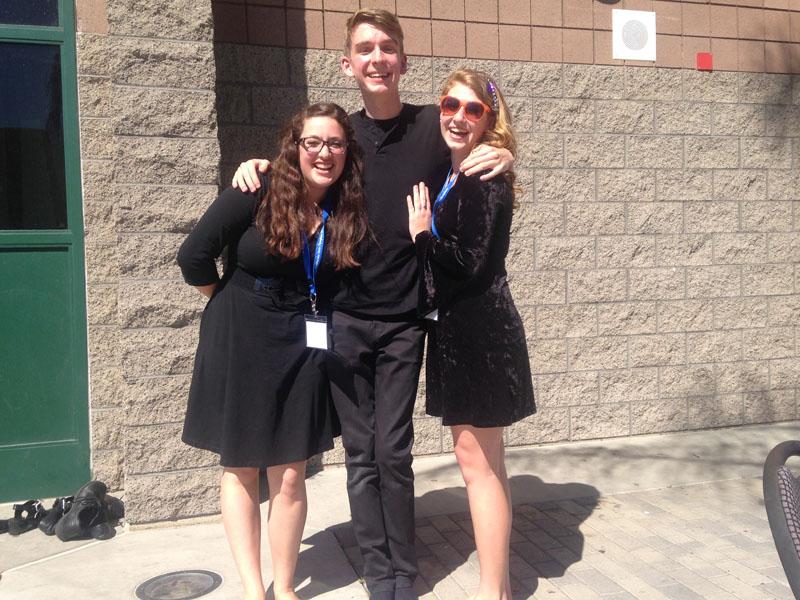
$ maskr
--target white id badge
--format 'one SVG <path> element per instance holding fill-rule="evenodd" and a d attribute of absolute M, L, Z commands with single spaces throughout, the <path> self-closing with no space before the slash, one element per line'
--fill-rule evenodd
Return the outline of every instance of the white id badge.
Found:
<path fill-rule="evenodd" d="M 433 321 L 438 321 L 438 316 L 439 318 L 438 312 L 438 308 L 426 314 L 424 318 Z"/>
<path fill-rule="evenodd" d="M 327 317 L 323 316 L 305 315 L 306 332 L 307 342 L 307 347 L 328 350 L 328 345 Z"/>

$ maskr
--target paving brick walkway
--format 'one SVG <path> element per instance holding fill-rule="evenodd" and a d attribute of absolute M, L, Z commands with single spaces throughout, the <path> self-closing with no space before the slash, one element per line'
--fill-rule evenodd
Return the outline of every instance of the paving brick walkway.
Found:
<path fill-rule="evenodd" d="M 649 600 L 738 599 L 742 600 L 793 599 L 773 544 L 763 504 L 760 479 L 751 478 L 607 496 L 515 505 L 511 550 L 511 570 L 514 599 L 583 600 Z M 477 591 L 478 565 L 468 513 L 460 513 L 419 519 L 416 530 L 420 572 L 417 588 L 423 600 L 462 600 Z M 361 571 L 361 559 L 349 524 L 337 526 L 334 533 L 357 572 Z"/>

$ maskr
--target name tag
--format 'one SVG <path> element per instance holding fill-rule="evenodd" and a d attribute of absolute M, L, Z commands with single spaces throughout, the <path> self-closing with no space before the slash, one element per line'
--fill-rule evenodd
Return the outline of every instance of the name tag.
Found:
<path fill-rule="evenodd" d="M 307 342 L 307 347 L 328 350 L 328 341 L 327 318 L 324 316 L 305 315 L 306 332 Z"/>
<path fill-rule="evenodd" d="M 439 314 L 438 313 L 438 308 L 426 314 L 424 318 L 433 321 L 438 321 Z"/>

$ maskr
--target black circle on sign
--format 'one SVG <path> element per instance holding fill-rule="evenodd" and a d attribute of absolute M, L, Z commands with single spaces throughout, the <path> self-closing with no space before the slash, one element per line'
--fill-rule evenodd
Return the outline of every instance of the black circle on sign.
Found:
<path fill-rule="evenodd" d="M 142 600 L 192 600 L 203 596 L 218 588 L 222 582 L 221 576 L 214 572 L 203 570 L 186 570 L 163 574 L 148 580 L 138 586 L 135 591 L 136 597 Z"/>

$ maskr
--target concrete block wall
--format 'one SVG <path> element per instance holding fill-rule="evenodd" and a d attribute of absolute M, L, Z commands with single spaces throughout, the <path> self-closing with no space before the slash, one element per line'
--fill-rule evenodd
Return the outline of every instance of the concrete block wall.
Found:
<path fill-rule="evenodd" d="M 119 328 L 117 320 L 119 271 L 117 258 L 118 238 L 114 221 L 114 207 L 111 189 L 116 148 L 112 133 L 113 100 L 111 74 L 108 58 L 108 22 L 105 4 L 79 1 L 76 5 L 79 108 L 86 275 L 93 475 L 117 489 L 122 488 L 124 459 L 123 442 L 125 407 L 123 397 L 118 391 L 122 378 L 119 350 Z"/>
<path fill-rule="evenodd" d="M 219 152 L 215 103 L 215 68 L 211 11 L 208 2 L 135 2 L 131 0 L 109 1 L 110 32 L 120 64 L 113 79 L 116 104 L 114 133 L 118 147 L 114 173 L 120 265 L 118 320 L 121 334 L 121 365 L 126 412 L 124 444 L 124 485 L 129 509 L 137 522 L 209 513 L 216 510 L 217 482 L 215 455 L 185 446 L 180 440 L 182 416 L 186 401 L 202 303 L 196 292 L 183 284 L 175 259 L 177 249 L 197 217 L 213 199 L 217 191 Z"/>
<path fill-rule="evenodd" d="M 214 513 L 217 509 L 217 474 L 213 455 L 184 446 L 179 439 L 202 303 L 195 291 L 182 283 L 175 261 L 177 247 L 218 191 L 219 146 L 217 132 L 213 31 L 210 3 L 111 0 L 107 3 L 86 0 L 77 2 L 79 95 L 86 251 L 93 475 L 118 490 L 124 489 L 130 521 L 139 522 Z"/>
<path fill-rule="evenodd" d="M 494 74 L 513 110 L 520 146 L 517 168 L 524 189 L 516 214 L 508 263 L 510 283 L 528 335 L 540 413 L 507 429 L 508 446 L 680 430 L 791 419 L 797 416 L 796 386 L 800 373 L 792 314 L 800 308 L 791 244 L 797 244 L 798 161 L 800 157 L 800 79 L 796 75 L 616 65 L 525 62 L 416 55 L 409 58 L 409 72 L 400 83 L 405 100 L 420 103 L 435 102 L 445 75 L 458 66 L 471 66 Z M 227 97 L 231 106 L 250 106 L 236 120 L 226 121 L 229 112 L 220 112 L 220 130 L 224 181 L 243 158 L 268 154 L 271 143 L 247 136 L 247 128 L 264 136 L 304 102 L 331 98 L 351 110 L 361 107 L 358 92 L 338 70 L 339 50 L 280 48 L 218 43 L 218 54 L 248 53 L 252 60 L 247 82 L 240 78 Z M 417 455 L 450 451 L 449 432 L 424 415 L 424 379 L 415 416 Z M 274 64 L 286 65 L 286 78 L 277 85 L 260 85 L 275 74 Z M 325 463 L 341 460 L 340 451 L 325 459 Z"/>
<path fill-rule="evenodd" d="M 492 72 L 512 105 L 520 143 L 518 174 L 524 190 L 515 217 L 508 275 L 528 336 L 540 413 L 507 429 L 507 444 L 511 446 L 796 419 L 800 376 L 795 325 L 800 314 L 800 277 L 795 266 L 800 246 L 800 80 L 791 58 L 799 41 L 772 40 L 765 23 L 778 12 L 791 23 L 800 7 L 794 1 L 758 3 L 765 25 L 761 41 L 766 72 L 768 42 L 788 44 L 783 74 L 745 70 L 739 38 L 694 31 L 693 7 L 739 9 L 734 3 L 620 2 L 612 7 L 654 8 L 677 39 L 682 61 L 667 65 L 609 64 L 603 45 L 608 5 L 601 2 L 539 1 L 492 4 L 496 20 L 468 1 L 461 3 L 396 2 L 386 6 L 401 13 L 407 33 L 411 68 L 402 83 L 404 100 L 417 103 L 434 102 L 446 73 L 461 65 Z M 78 1 L 79 84 L 88 287 L 93 464 L 97 476 L 124 490 L 133 523 L 216 513 L 218 472 L 215 456 L 183 446 L 179 439 L 203 301 L 182 282 L 174 260 L 178 245 L 242 159 L 271 153 L 281 121 L 306 102 L 333 99 L 352 111 L 360 106 L 359 92 L 337 70 L 348 4 L 283 1 L 214 2 Z M 735 41 L 737 62 L 710 74 L 689 69 L 697 39 Z M 421 400 L 415 412 L 417 455 L 449 452 L 453 444 L 437 420 L 425 416 Z M 453 56 L 436 42 L 439 29 L 464 31 L 464 47 Z M 513 42 L 514 56 L 503 52 L 510 28 L 524 29 L 532 44 Z M 498 50 L 483 56 L 470 41 L 471 23 L 482 23 L 482 44 Z M 591 41 L 591 50 L 575 56 L 574 36 Z M 343 461 L 341 447 L 322 457 L 327 464 Z M 660 47 L 669 51 L 671 41 L 659 38 Z"/>
<path fill-rule="evenodd" d="M 544 97 L 536 92 L 516 99 L 522 115 L 532 114 L 529 126 L 518 120 L 520 133 L 527 143 L 519 161 L 528 179 L 528 193 L 517 214 L 510 262 L 512 288 L 527 325 L 541 413 L 509 429 L 511 444 L 593 438 L 795 419 L 798 364 L 793 308 L 798 301 L 794 258 L 786 245 L 797 239 L 795 213 L 800 191 L 798 175 L 797 81 L 793 76 L 743 73 L 704 73 L 676 69 L 563 65 L 532 68 L 556 86 Z M 512 96 L 520 91 L 505 83 Z"/>

